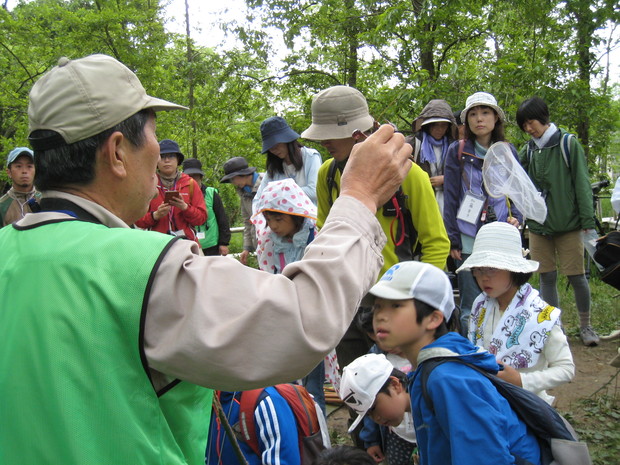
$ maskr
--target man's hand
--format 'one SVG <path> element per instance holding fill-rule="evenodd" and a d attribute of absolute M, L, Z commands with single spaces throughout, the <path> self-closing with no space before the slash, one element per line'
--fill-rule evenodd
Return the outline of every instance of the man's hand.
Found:
<path fill-rule="evenodd" d="M 341 194 L 353 197 L 365 204 L 373 213 L 381 206 L 386 203 L 396 191 L 411 168 L 410 156 L 412 152 L 412 145 L 404 143 L 404 135 L 394 132 L 394 128 L 390 125 L 383 125 L 362 143 L 355 145 L 349 158 L 342 177 L 341 186 Z"/>
<path fill-rule="evenodd" d="M 240 262 L 244 265 L 248 265 L 247 264 L 248 257 L 250 252 L 247 250 L 243 250 L 239 256 L 239 258 Z"/>
<path fill-rule="evenodd" d="M 227 256 L 229 252 L 229 250 L 228 246 L 224 245 L 220 245 L 219 248 L 219 252 L 221 256 Z"/>

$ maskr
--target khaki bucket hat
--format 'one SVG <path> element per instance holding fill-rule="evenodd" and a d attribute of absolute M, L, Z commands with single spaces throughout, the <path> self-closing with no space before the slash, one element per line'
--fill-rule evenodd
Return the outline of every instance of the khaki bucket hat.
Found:
<path fill-rule="evenodd" d="M 355 130 L 367 131 L 373 127 L 374 119 L 370 116 L 368 105 L 364 96 L 356 89 L 346 86 L 334 86 L 320 92 L 314 96 L 311 107 L 312 111 L 312 125 L 301 133 L 301 137 L 307 139 L 321 141 L 321 140 L 350 138 Z"/>

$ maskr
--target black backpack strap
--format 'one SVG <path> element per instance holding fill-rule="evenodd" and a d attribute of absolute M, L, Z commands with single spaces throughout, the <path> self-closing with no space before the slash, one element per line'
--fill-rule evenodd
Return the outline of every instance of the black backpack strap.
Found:
<path fill-rule="evenodd" d="M 332 158 L 331 164 L 330 164 L 326 181 L 327 181 L 328 195 L 329 195 L 328 199 L 331 208 L 335 200 L 332 195 L 333 189 L 336 189 L 337 192 L 336 199 L 339 195 L 339 188 L 336 182 L 335 183 L 335 178 L 336 172 L 338 168 L 336 160 Z"/>

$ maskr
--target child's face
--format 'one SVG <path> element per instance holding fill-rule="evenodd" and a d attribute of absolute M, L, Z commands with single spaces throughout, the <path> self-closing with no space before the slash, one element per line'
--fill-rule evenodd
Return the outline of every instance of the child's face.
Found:
<path fill-rule="evenodd" d="M 469 110 L 467 114 L 467 120 L 470 131 L 478 138 L 487 136 L 491 134 L 499 117 L 492 108 L 483 106 L 476 106 Z"/>
<path fill-rule="evenodd" d="M 391 377 L 388 389 L 389 395 L 384 392 L 378 393 L 372 408 L 368 410 L 368 414 L 374 422 L 384 426 L 397 426 L 401 424 L 403 420 L 405 411 L 408 411 L 410 401 L 408 393 L 404 387 L 396 377 Z"/>
<path fill-rule="evenodd" d="M 265 217 L 267 224 L 273 232 L 277 235 L 281 237 L 286 237 L 290 238 L 296 233 L 298 229 L 291 215 L 284 214 L 276 215 L 265 212 Z"/>
<path fill-rule="evenodd" d="M 512 293 L 514 295 L 512 291 L 516 286 L 513 285 L 509 271 L 495 268 L 478 267 L 472 268 L 472 272 L 481 290 L 485 292 L 490 297 L 501 300 L 504 295 Z"/>
<path fill-rule="evenodd" d="M 398 347 L 403 348 L 417 342 L 424 336 L 425 332 L 424 327 L 416 322 L 416 311 L 414 303 L 412 299 L 402 300 L 392 300 L 376 298 L 373 307 L 373 327 L 377 340 L 381 347 L 386 350 L 393 349 Z"/>

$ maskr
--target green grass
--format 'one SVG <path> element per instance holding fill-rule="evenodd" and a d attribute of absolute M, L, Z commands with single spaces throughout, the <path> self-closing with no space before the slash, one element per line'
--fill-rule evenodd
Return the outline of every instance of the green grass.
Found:
<path fill-rule="evenodd" d="M 620 327 L 620 291 L 606 284 L 599 279 L 597 272 L 592 272 L 589 282 L 591 293 L 591 321 L 592 325 L 597 332 L 602 334 L 606 334 Z M 558 290 L 560 301 L 559 306 L 562 310 L 562 322 L 569 337 L 573 336 L 578 337 L 579 333 L 579 318 L 575 303 L 573 291 L 572 287 L 567 286 L 568 280 L 564 275 L 558 275 Z M 534 288 L 539 289 L 539 283 L 538 276 L 536 273 L 530 281 Z"/>
<path fill-rule="evenodd" d="M 587 442 L 594 465 L 606 465 L 618 462 L 618 452 L 620 448 L 620 377 L 617 373 L 605 386 L 596 393 L 575 403 L 570 412 L 562 412 L 575 428 L 581 440 Z M 591 324 L 599 334 L 607 334 L 616 329 L 620 328 L 620 291 L 600 281 L 597 272 L 593 272 L 589 281 L 591 293 Z M 578 340 L 579 332 L 579 319 L 572 288 L 567 285 L 568 279 L 564 276 L 559 274 L 558 283 L 558 288 L 563 325 L 568 336 Z M 535 288 L 539 288 L 538 275 L 534 275 L 530 281 Z"/>

